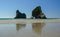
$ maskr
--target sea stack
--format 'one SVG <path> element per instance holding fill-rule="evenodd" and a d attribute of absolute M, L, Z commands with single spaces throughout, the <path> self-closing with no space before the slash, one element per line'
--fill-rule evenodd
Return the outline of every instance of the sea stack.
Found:
<path fill-rule="evenodd" d="M 18 10 L 16 10 L 16 15 L 15 19 L 22 18 L 26 18 L 26 14 L 24 13 L 22 13 Z"/>
<path fill-rule="evenodd" d="M 46 17 L 44 13 L 43 14 L 40 6 L 38 6 L 34 9 L 33 9 L 32 13 L 32 17 L 38 19 L 46 19 Z"/>

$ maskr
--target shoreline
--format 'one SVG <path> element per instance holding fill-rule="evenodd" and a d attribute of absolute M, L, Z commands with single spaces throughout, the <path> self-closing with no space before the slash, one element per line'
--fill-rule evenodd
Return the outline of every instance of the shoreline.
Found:
<path fill-rule="evenodd" d="M 0 20 L 0 24 L 11 24 L 9 23 L 16 24 L 21 24 L 32 23 L 51 23 L 56 22 L 60 22 L 60 19 L 16 19 L 12 20 Z"/>

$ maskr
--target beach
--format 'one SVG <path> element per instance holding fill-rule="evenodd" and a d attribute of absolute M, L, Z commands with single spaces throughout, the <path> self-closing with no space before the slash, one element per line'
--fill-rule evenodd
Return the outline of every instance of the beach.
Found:
<path fill-rule="evenodd" d="M 60 37 L 60 19 L 0 19 L 0 37 Z"/>
<path fill-rule="evenodd" d="M 0 37 L 60 37 L 60 23 L 36 23 L 24 24 L 20 23 L 22 24 L 17 23 L 19 24 L 13 23 L 14 24 L 10 23 L 8 24 L 4 23 L 6 24 L 0 24 Z"/>

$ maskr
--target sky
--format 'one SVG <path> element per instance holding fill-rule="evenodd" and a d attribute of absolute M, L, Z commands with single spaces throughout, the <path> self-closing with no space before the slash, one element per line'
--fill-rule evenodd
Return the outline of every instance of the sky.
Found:
<path fill-rule="evenodd" d="M 29 17 L 30 19 L 32 12 L 32 10 L 38 6 L 41 6 L 42 11 L 46 16 L 48 18 L 60 18 L 60 0 L 0 0 L 0 18 L 14 18 L 16 15 L 16 10 L 18 9 L 21 13 L 25 13 L 28 19 Z"/>

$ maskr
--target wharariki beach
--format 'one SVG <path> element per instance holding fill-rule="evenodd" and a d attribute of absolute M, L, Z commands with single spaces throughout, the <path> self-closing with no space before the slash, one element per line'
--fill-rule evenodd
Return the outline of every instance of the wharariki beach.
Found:
<path fill-rule="evenodd" d="M 21 24 L 30 23 L 47 23 L 52 22 L 50 23 L 56 22 L 60 22 L 60 19 L 10 19 L 6 18 L 4 19 L 0 19 L 0 24 L 4 24 L 9 23 L 7 24 L 12 23 L 20 24 L 21 22 Z"/>

